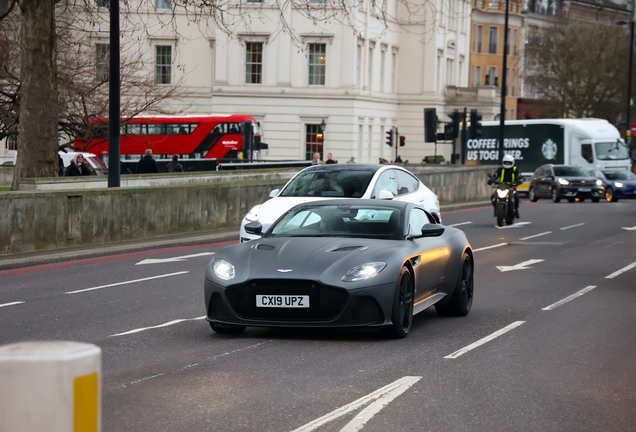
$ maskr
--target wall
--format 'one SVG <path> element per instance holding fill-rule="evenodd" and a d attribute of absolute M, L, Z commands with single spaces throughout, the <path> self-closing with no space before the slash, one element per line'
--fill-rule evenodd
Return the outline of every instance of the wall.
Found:
<path fill-rule="evenodd" d="M 12 182 L 14 171 L 14 167 L 12 166 L 0 166 L 0 187 L 10 187 Z"/>
<path fill-rule="evenodd" d="M 237 230 L 243 217 L 251 207 L 266 200 L 271 190 L 282 186 L 287 181 L 283 179 L 261 179 L 257 181 L 241 181 L 204 184 L 133 188 L 89 189 L 73 191 L 20 192 L 0 192 L 0 256 L 32 252 L 103 244 L 124 241 L 158 238 L 163 236 Z M 479 201 L 487 199 L 492 191 L 486 184 L 486 173 L 491 171 L 492 167 L 416 167 L 410 169 L 439 196 L 442 203 Z"/>

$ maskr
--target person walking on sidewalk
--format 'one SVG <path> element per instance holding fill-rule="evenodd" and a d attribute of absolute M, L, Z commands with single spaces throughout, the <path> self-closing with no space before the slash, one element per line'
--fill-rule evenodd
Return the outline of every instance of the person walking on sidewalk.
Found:
<path fill-rule="evenodd" d="M 137 166 L 136 173 L 138 174 L 155 173 L 159 173 L 159 169 L 156 160 L 152 156 L 152 150 L 148 149 L 145 152 L 145 156 L 141 158 Z"/>

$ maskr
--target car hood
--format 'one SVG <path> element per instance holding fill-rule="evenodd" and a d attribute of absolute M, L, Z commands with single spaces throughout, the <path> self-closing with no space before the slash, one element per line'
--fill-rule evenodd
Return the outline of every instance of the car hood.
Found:
<path fill-rule="evenodd" d="M 388 264 L 373 280 L 373 285 L 395 280 L 395 270 L 403 261 L 402 254 L 397 252 L 404 248 L 404 241 L 387 240 L 321 237 L 308 238 L 304 237 L 271 237 L 226 247 L 217 253 L 211 262 L 218 258 L 226 260 L 234 265 L 236 277 L 230 281 L 220 283 L 227 285 L 240 283 L 250 279 L 270 278 L 283 279 L 307 279 L 321 281 L 327 284 L 340 284 L 343 274 L 357 265 L 380 261 Z M 209 279 L 221 282 L 217 276 L 208 274 Z M 358 286 L 359 282 L 350 282 L 351 287 Z M 367 286 L 369 280 L 361 282 Z"/>
<path fill-rule="evenodd" d="M 589 183 L 594 185 L 597 180 L 597 178 L 593 177 L 570 176 L 560 176 L 558 177 L 569 181 L 572 182 L 572 181 L 577 182 L 584 182 Z"/>

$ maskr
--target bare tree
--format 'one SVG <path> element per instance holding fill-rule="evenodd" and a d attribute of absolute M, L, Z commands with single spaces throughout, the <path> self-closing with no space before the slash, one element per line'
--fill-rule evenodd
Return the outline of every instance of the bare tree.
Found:
<path fill-rule="evenodd" d="M 536 29 L 530 32 L 525 49 L 525 78 L 541 98 L 557 104 L 562 117 L 594 117 L 603 118 L 615 124 L 619 121 L 622 111 L 627 79 L 625 55 L 628 50 L 628 38 L 624 29 L 617 26 L 568 20 L 561 20 L 546 28 Z"/>

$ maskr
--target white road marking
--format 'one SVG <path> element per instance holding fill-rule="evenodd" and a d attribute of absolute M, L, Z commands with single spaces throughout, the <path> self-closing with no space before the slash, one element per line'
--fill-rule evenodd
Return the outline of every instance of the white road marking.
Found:
<path fill-rule="evenodd" d="M 201 253 L 176 257 L 161 259 L 146 259 L 139 262 L 134 265 L 154 264 L 159 263 L 177 262 L 181 262 L 189 258 L 191 258 L 203 256 L 214 255 L 214 252 L 205 252 Z"/>
<path fill-rule="evenodd" d="M 179 275 L 189 273 L 189 271 L 183 271 L 179 272 L 161 275 L 145 278 L 128 281 L 111 284 L 95 287 L 73 291 L 67 292 L 64 294 L 73 294 L 90 291 L 111 287 L 117 286 L 139 282 L 167 277 Z"/>
<path fill-rule="evenodd" d="M 605 277 L 605 278 L 609 279 L 613 279 L 614 277 L 618 276 L 623 273 L 628 271 L 633 268 L 636 267 L 636 262 L 635 262 Z"/>
<path fill-rule="evenodd" d="M 530 236 L 524 237 L 525 238 L 520 238 L 520 240 L 527 240 L 529 239 L 538 237 L 552 233 L 552 231 L 548 231 L 546 232 Z"/>
<path fill-rule="evenodd" d="M 597 287 L 595 286 L 589 286 L 585 288 L 576 293 L 565 298 L 553 304 L 542 309 L 542 310 L 547 311 L 552 310 L 559 306 L 572 300 L 590 291 L 595 288 Z"/>
<path fill-rule="evenodd" d="M 494 226 L 498 229 L 504 229 L 519 228 L 531 224 L 531 222 L 518 222 L 518 223 L 511 225 L 500 227 L 496 225 Z"/>
<path fill-rule="evenodd" d="M 566 230 L 572 228 L 582 226 L 586 224 L 584 223 L 581 223 L 573 225 L 560 228 L 560 230 Z"/>
<path fill-rule="evenodd" d="M 517 321 L 495 332 L 490 335 L 479 340 L 443 358 L 455 359 L 469 351 L 474 349 L 504 334 L 525 323 L 525 321 Z"/>
<path fill-rule="evenodd" d="M 121 333 L 110 335 L 110 337 L 120 336 L 132 334 L 140 332 L 151 329 L 160 328 L 169 326 L 183 322 L 188 321 L 196 320 L 200 320 L 205 318 L 205 316 L 198 317 L 189 319 L 178 319 L 154 326 L 145 327 L 141 328 L 135 329 Z"/>
<path fill-rule="evenodd" d="M 22 304 L 26 303 L 23 301 L 16 301 L 18 302 L 13 302 L 2 304 L 0 304 L 0 307 L 5 307 L 15 305 Z"/>
<path fill-rule="evenodd" d="M 475 252 L 490 249 L 499 247 L 507 245 L 509 243 L 502 243 L 494 245 L 475 249 L 472 251 Z"/>
<path fill-rule="evenodd" d="M 531 259 L 515 265 L 513 266 L 496 266 L 496 268 L 503 272 L 528 269 L 528 266 L 541 262 L 545 261 L 541 259 Z"/>
<path fill-rule="evenodd" d="M 309 432 L 317 429 L 323 425 L 332 421 L 373 401 L 375 401 L 365 409 L 354 419 L 341 430 L 341 432 L 350 432 L 360 430 L 372 416 L 422 378 L 419 376 L 406 376 L 349 404 L 339 408 L 291 432 Z"/>
<path fill-rule="evenodd" d="M 463 225 L 472 224 L 472 221 L 470 221 L 468 222 L 457 223 L 455 224 L 449 225 L 450 227 L 454 227 Z"/>
<path fill-rule="evenodd" d="M 636 226 L 632 227 L 623 227 L 621 228 L 629 231 L 631 231 L 636 230 Z"/>

